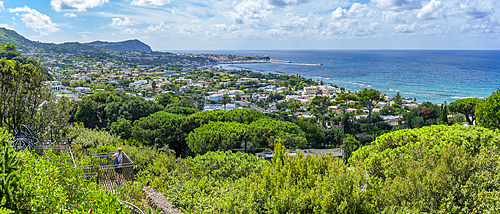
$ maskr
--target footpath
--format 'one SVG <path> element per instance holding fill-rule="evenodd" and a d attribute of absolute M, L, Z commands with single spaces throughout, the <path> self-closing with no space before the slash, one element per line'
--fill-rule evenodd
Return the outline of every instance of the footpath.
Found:
<path fill-rule="evenodd" d="M 160 209 L 162 214 L 182 214 L 181 210 L 171 204 L 170 200 L 161 193 L 149 186 L 145 186 L 143 189 L 147 199 L 149 200 L 149 204 L 150 204 L 152 208 L 159 209 Z"/>

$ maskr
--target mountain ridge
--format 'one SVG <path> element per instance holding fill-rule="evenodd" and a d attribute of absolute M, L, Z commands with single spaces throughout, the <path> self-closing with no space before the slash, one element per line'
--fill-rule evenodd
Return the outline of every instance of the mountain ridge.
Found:
<path fill-rule="evenodd" d="M 58 44 L 51 43 L 47 43 L 35 41 L 30 40 L 13 30 L 8 29 L 0 27 L 0 43 L 5 44 L 9 42 L 13 44 L 18 48 L 33 47 L 45 49 L 66 49 L 69 47 L 78 47 L 86 49 L 94 47 L 101 47 L 107 49 L 122 51 L 138 51 L 151 52 L 153 51 L 150 46 L 141 41 L 137 39 L 134 39 L 116 42 L 100 41 L 99 40 L 87 43 L 73 42 L 66 42 Z"/>

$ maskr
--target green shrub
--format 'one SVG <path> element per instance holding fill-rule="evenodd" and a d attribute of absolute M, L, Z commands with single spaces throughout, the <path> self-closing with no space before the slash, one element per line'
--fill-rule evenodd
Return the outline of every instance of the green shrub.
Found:
<path fill-rule="evenodd" d="M 260 172 L 264 166 L 268 165 L 269 162 L 261 160 L 254 155 L 239 152 L 233 153 L 230 151 L 221 152 L 220 150 L 215 152 L 209 152 L 204 155 L 198 155 L 193 158 L 189 157 L 184 161 L 188 171 L 196 173 L 196 177 L 209 176 L 219 179 L 223 179 L 228 178 L 235 179 L 243 177 L 251 173 L 260 173 Z"/>
<path fill-rule="evenodd" d="M 19 159 L 16 152 L 12 146 L 12 141 L 8 138 L 12 137 L 5 130 L 0 128 L 0 208 L 3 207 L 13 209 L 17 209 L 19 204 L 19 198 L 15 196 L 18 189 L 20 180 L 19 165 Z M 4 211 L 7 212 L 7 209 Z"/>
<path fill-rule="evenodd" d="M 350 161 L 355 168 L 364 169 L 369 177 L 369 191 L 373 196 L 373 204 L 377 204 L 376 212 L 396 212 L 401 209 L 406 209 L 429 213 L 455 213 L 498 212 L 500 199 L 500 187 L 496 183 L 500 181 L 499 160 L 500 132 L 477 127 L 435 125 L 418 129 L 405 129 L 380 136 L 369 146 L 363 147 L 354 153 Z"/>

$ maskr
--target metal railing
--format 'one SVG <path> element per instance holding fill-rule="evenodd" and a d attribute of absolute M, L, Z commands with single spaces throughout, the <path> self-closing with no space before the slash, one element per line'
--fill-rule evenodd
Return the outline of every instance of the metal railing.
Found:
<path fill-rule="evenodd" d="M 134 164 L 126 154 L 125 152 L 122 152 L 123 159 L 123 163 L 117 165 L 113 164 L 113 160 L 112 155 L 116 153 L 110 152 L 112 153 L 105 153 L 91 154 L 91 165 L 86 167 L 84 171 L 87 176 L 95 176 L 96 181 L 101 185 L 107 190 L 113 191 L 126 181 L 134 181 Z"/>
<path fill-rule="evenodd" d="M 144 214 L 144 213 L 140 208 L 129 202 L 125 201 L 119 201 L 120 205 L 121 206 L 125 208 L 126 210 L 130 210 L 130 214 Z"/>

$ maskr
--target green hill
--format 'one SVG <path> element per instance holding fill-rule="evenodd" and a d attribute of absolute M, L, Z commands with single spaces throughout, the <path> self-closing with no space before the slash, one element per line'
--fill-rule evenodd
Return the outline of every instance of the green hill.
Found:
<path fill-rule="evenodd" d="M 69 42 L 59 44 L 38 42 L 36 41 L 32 41 L 19 34 L 15 31 L 4 28 L 0 28 L 0 44 L 5 44 L 9 42 L 15 45 L 18 49 L 22 49 L 27 47 L 31 47 L 35 48 L 44 49 L 48 51 L 54 51 L 58 52 L 61 51 L 69 53 L 73 52 L 86 51 L 93 50 L 98 51 L 94 49 L 104 48 L 122 51 L 140 51 L 151 52 L 152 50 L 150 46 L 136 39 L 118 42 L 113 42 L 97 41 L 89 43 Z"/>
<path fill-rule="evenodd" d="M 25 38 L 25 37 L 12 30 L 11 30 L 4 28 L 0 28 L 0 42 L 1 44 L 5 44 L 9 42 L 15 45 L 17 46 L 15 47 L 20 47 L 28 45 L 32 45 L 34 42 Z"/>
<path fill-rule="evenodd" d="M 140 51 L 151 52 L 152 50 L 150 46 L 136 39 L 132 40 L 130 40 L 119 42 L 110 42 L 96 41 L 86 44 L 93 46 L 97 46 L 109 49 L 119 50 L 126 51 Z"/>

